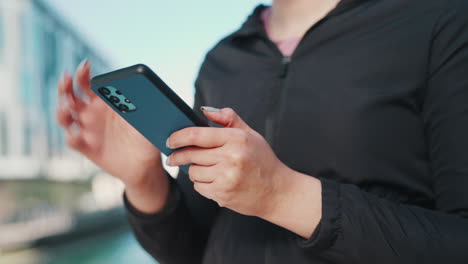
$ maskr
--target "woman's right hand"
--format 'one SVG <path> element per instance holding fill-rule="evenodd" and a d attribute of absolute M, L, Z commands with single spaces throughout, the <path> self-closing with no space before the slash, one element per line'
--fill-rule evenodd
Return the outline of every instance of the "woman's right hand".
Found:
<path fill-rule="evenodd" d="M 122 118 L 90 90 L 90 63 L 86 61 L 79 66 L 75 75 L 75 82 L 79 88 L 86 95 L 87 101 L 75 94 L 73 86 L 73 77 L 67 73 L 63 75 L 58 84 L 58 107 L 56 111 L 57 121 L 66 131 L 68 146 L 81 153 L 104 170 L 123 181 L 126 187 L 126 194 L 132 205 L 141 211 L 148 213 L 154 213 L 164 206 L 168 191 L 168 180 L 163 169 L 160 151 Z"/>

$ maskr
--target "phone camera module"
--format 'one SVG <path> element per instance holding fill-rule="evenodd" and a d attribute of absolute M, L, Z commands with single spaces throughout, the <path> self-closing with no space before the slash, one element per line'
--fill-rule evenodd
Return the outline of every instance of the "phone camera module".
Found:
<path fill-rule="evenodd" d="M 111 96 L 110 99 L 111 102 L 115 103 L 119 103 L 120 101 L 120 99 L 119 98 L 115 96 Z"/>
<path fill-rule="evenodd" d="M 124 104 L 120 104 L 118 107 L 120 111 L 124 112 L 125 113 L 129 111 L 129 107 L 128 106 Z"/>
<path fill-rule="evenodd" d="M 99 88 L 99 90 L 101 93 L 101 94 L 105 95 L 109 95 L 111 93 L 109 89 L 105 87 L 101 87 L 103 88 Z"/>
<path fill-rule="evenodd" d="M 117 109 L 122 113 L 126 113 L 133 112 L 137 110 L 137 107 L 133 104 L 131 100 L 127 98 L 124 94 L 115 87 L 111 86 L 102 86 L 97 90 L 104 98 L 108 103 Z"/>

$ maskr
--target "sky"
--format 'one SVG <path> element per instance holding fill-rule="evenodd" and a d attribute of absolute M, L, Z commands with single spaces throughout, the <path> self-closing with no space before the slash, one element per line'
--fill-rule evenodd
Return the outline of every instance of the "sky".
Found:
<path fill-rule="evenodd" d="M 223 37 L 240 27 L 247 17 L 258 4 L 263 3 L 268 4 L 272 1 L 246 0 L 241 1 L 223 0 L 132 0 L 45 0 L 57 11 L 101 54 L 110 61 L 113 69 L 124 67 L 139 63 L 143 63 L 149 66 L 172 88 L 185 100 L 191 105 L 193 98 L 193 85 L 200 65 L 207 51 Z"/>

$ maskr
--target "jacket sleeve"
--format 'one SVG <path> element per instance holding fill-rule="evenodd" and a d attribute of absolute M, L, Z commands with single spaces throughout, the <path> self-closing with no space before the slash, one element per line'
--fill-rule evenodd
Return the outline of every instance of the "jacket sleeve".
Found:
<path fill-rule="evenodd" d="M 128 219 L 137 239 L 146 251 L 161 264 L 197 263 L 201 263 L 212 224 L 216 216 L 219 207 L 212 201 L 205 198 L 198 194 L 193 188 L 193 184 L 185 173 L 180 171 L 176 180 L 167 175 L 170 180 L 170 189 L 168 201 L 162 211 L 156 214 L 150 215 L 139 212 L 131 205 L 124 195 L 124 203 L 127 210 Z M 194 110 L 199 114 L 199 108 L 204 100 L 198 90 L 195 97 L 195 103 Z"/>
<path fill-rule="evenodd" d="M 454 5 L 443 12 L 434 28 L 424 103 L 422 107 L 422 117 L 424 122 L 429 161 L 431 165 L 431 174 L 436 208 L 432 210 L 382 199 L 361 190 L 357 186 L 322 180 L 323 206 L 321 223 L 309 240 L 298 239 L 299 246 L 305 253 L 320 256 L 333 263 L 468 263 L 468 15 L 468 1 L 446 1 Z"/>

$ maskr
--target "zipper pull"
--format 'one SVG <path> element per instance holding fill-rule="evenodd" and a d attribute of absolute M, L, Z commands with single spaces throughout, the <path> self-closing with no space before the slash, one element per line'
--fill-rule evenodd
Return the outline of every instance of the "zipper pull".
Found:
<path fill-rule="evenodd" d="M 286 76 L 288 72 L 289 65 L 291 61 L 291 57 L 289 56 L 285 56 L 282 58 L 281 65 L 282 63 L 282 68 L 280 77 L 282 78 L 286 77 Z"/>

